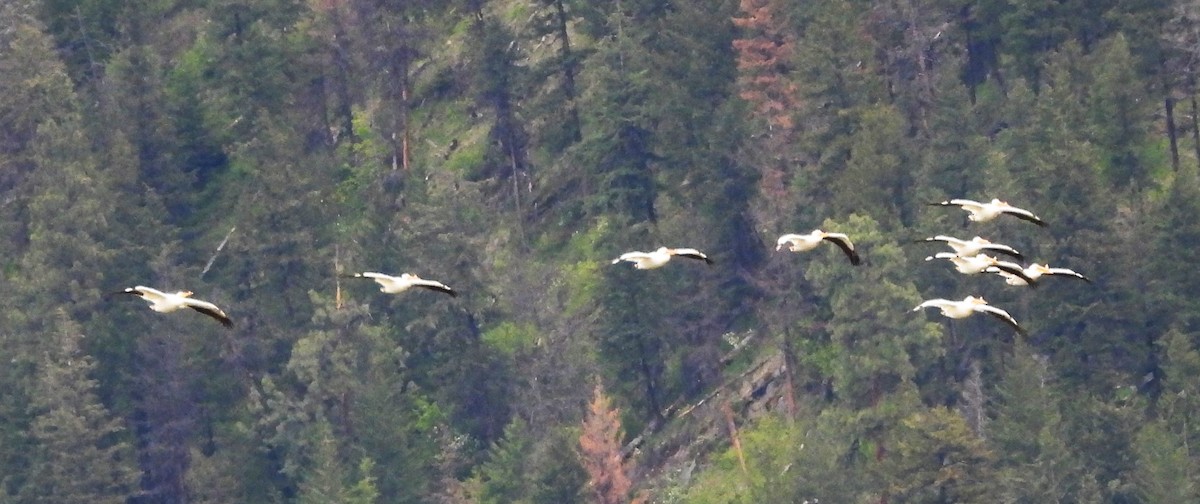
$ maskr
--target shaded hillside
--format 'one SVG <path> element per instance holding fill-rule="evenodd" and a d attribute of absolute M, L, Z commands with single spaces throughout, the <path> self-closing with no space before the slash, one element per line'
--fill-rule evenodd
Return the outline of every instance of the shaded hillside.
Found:
<path fill-rule="evenodd" d="M 1200 242 L 1200 116 L 1196 96 L 1200 10 L 1187 1 L 812 1 L 348 0 L 19 0 L 0 4 L 0 357 L 0 500 L 18 502 L 805 502 L 1184 502 L 1196 499 L 1195 413 L 1199 282 L 1188 270 Z M 1036 289 L 1009 285 L 993 274 L 962 276 L 942 261 L 924 261 L 944 248 L 917 240 L 942 234 L 985 237 L 1014 247 L 1032 262 L 1081 271 L 1091 280 L 1041 278 Z M 231 330 L 192 310 L 160 315 L 135 298 L 105 295 L 135 285 L 193 292 L 229 313 Z M 911 310 L 923 300 L 981 295 L 1030 331 L 1026 339 L 989 316 L 954 320 Z M 972 223 L 959 208 L 926 205 L 951 198 L 1003 199 L 1045 218 L 1046 228 L 1011 218 Z M 797 253 L 775 249 L 777 236 L 816 228 L 848 234 L 863 262 L 855 267 L 834 243 Z M 697 248 L 715 264 L 680 258 L 652 271 L 611 264 L 621 253 L 663 246 Z M 418 289 L 393 295 L 350 273 L 415 273 L 450 286 L 459 296 Z"/>

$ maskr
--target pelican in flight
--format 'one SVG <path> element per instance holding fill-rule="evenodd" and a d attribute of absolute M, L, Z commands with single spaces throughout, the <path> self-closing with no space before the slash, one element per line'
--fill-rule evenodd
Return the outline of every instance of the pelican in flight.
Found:
<path fill-rule="evenodd" d="M 349 278 L 364 278 L 371 279 L 381 285 L 380 292 L 395 294 L 403 292 L 413 287 L 420 287 L 445 293 L 453 297 L 457 297 L 457 292 L 440 282 L 423 279 L 414 274 L 404 273 L 399 276 L 393 276 L 375 272 L 363 272 L 345 276 Z"/>
<path fill-rule="evenodd" d="M 981 202 L 965 199 L 953 199 L 946 201 L 928 203 L 932 206 L 958 206 L 970 213 L 968 219 L 975 222 L 987 222 L 1003 214 L 1011 215 L 1017 218 L 1031 222 L 1040 226 L 1046 226 L 1045 222 L 1031 212 L 1011 205 L 998 199 L 994 199 L 990 202 Z"/>
<path fill-rule="evenodd" d="M 818 229 L 806 234 L 784 234 L 778 238 L 776 250 L 780 250 L 786 245 L 791 252 L 799 252 L 812 250 L 824 241 L 832 243 L 838 247 L 845 253 L 852 265 L 859 265 L 861 260 L 852 243 L 846 235 L 841 233 L 828 233 Z"/>
<path fill-rule="evenodd" d="M 1007 273 L 1025 281 L 1030 287 L 1036 287 L 1036 279 L 1028 276 L 1021 265 L 1007 261 L 1001 261 L 992 256 L 981 254 L 973 256 L 961 256 L 957 254 L 948 252 L 941 252 L 931 256 L 925 257 L 926 262 L 935 259 L 946 259 L 951 261 L 958 272 L 969 275 L 987 272 L 992 273 Z"/>
<path fill-rule="evenodd" d="M 1020 286 L 1029 285 L 1025 278 L 1036 280 L 1045 275 L 1058 276 L 1068 276 L 1078 278 L 1088 283 L 1092 283 L 1090 279 L 1083 275 L 1070 269 L 1064 268 L 1052 268 L 1048 264 L 1044 265 L 1034 263 L 1023 270 L 1024 277 L 1018 276 L 1007 271 L 994 270 L 990 267 L 986 271 L 999 274 L 1005 278 L 1007 284 Z"/>
<path fill-rule="evenodd" d="M 960 301 L 947 300 L 939 298 L 927 300 L 915 307 L 912 311 L 917 311 L 931 307 L 938 308 L 943 316 L 955 319 L 962 319 L 977 313 L 987 313 L 1006 323 L 1022 335 L 1027 335 L 1026 331 L 1021 327 L 1011 315 L 1004 310 L 991 306 L 982 297 L 968 296 Z"/>
<path fill-rule="evenodd" d="M 190 308 L 215 319 L 227 328 L 232 327 L 232 321 L 222 310 L 212 303 L 191 298 L 193 293 L 189 291 L 180 291 L 173 293 L 168 293 L 144 286 L 136 286 L 111 294 L 116 295 L 126 294 L 138 296 L 150 303 L 149 308 L 157 312 L 166 313 L 173 312 L 185 308 Z"/>
<path fill-rule="evenodd" d="M 953 249 L 958 256 L 974 256 L 979 254 L 988 252 L 1008 255 L 1019 260 L 1025 260 L 1021 253 L 1009 246 L 992 242 L 979 236 L 975 236 L 970 240 L 964 240 L 945 235 L 938 235 L 933 237 L 917 240 L 918 243 L 925 242 L 943 242 Z"/>
<path fill-rule="evenodd" d="M 714 262 L 700 251 L 690 248 L 674 248 L 661 247 L 653 252 L 643 252 L 637 251 L 625 253 L 612 261 L 612 265 L 624 261 L 633 262 L 636 269 L 653 269 L 661 267 L 668 263 L 673 256 L 678 256 L 693 259 L 701 260 L 710 265 Z"/>

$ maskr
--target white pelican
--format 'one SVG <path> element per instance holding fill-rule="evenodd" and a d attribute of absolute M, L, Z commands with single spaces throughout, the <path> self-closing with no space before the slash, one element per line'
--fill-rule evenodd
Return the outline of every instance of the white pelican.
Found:
<path fill-rule="evenodd" d="M 928 203 L 933 206 L 958 206 L 972 214 L 968 216 L 969 221 L 984 222 L 989 221 L 1002 214 L 1007 214 L 1031 222 L 1040 226 L 1046 226 L 1045 222 L 1031 212 L 1011 205 L 998 199 L 994 199 L 990 202 L 981 202 L 965 199 L 953 199 L 946 201 Z"/>
<path fill-rule="evenodd" d="M 1036 263 L 1031 265 L 1023 270 L 1024 277 L 1018 276 L 1006 271 L 991 271 L 991 267 L 987 271 L 999 274 L 1005 278 L 1007 284 L 1020 286 L 1029 285 L 1025 278 L 1036 280 L 1045 275 L 1054 275 L 1071 276 L 1083 280 L 1088 283 L 1092 281 L 1080 273 L 1064 268 L 1052 268 L 1047 265 L 1041 265 Z"/>
<path fill-rule="evenodd" d="M 414 274 L 404 273 L 397 277 L 375 272 L 363 272 L 345 276 L 349 278 L 364 278 L 371 279 L 381 285 L 380 291 L 385 293 L 394 294 L 403 292 L 413 287 L 419 287 L 441 292 L 448 294 L 452 297 L 457 297 L 457 292 L 440 282 L 423 279 Z"/>
<path fill-rule="evenodd" d="M 806 234 L 784 234 L 778 238 L 776 251 L 787 245 L 789 251 L 796 252 L 808 251 L 815 248 L 825 240 L 839 247 L 848 257 L 852 265 L 859 265 L 861 260 L 852 243 L 846 235 L 841 233 L 828 233 L 818 229 Z"/>
<path fill-rule="evenodd" d="M 926 262 L 935 259 L 948 259 L 954 264 L 958 272 L 970 275 L 986 272 L 993 273 L 1007 273 L 1027 281 L 1028 286 L 1036 287 L 1036 281 L 1025 274 L 1024 268 L 1019 264 L 1007 261 L 1001 261 L 985 254 L 980 254 L 973 256 L 961 256 L 957 254 L 948 252 L 940 252 L 933 256 L 925 257 Z"/>
<path fill-rule="evenodd" d="M 932 307 L 940 309 L 942 315 L 950 318 L 959 319 L 965 318 L 977 312 L 991 315 L 1003 321 L 1022 335 L 1028 334 L 1009 313 L 1003 310 L 989 305 L 982 297 L 968 296 L 960 301 L 955 301 L 937 298 L 924 301 L 911 311 L 919 311 L 925 308 Z"/>
<path fill-rule="evenodd" d="M 956 254 L 962 256 L 972 256 L 987 252 L 1005 254 L 1013 257 L 1019 260 L 1025 260 L 1021 253 L 1009 246 L 992 242 L 979 236 L 975 236 L 970 240 L 964 240 L 945 235 L 938 235 L 933 237 L 917 240 L 918 243 L 923 242 L 944 242 L 955 251 Z"/>
<path fill-rule="evenodd" d="M 688 248 L 678 248 L 674 249 L 665 247 L 661 247 L 653 252 L 643 252 L 637 251 L 625 253 L 612 261 L 612 265 L 624 261 L 633 262 L 636 269 L 653 269 L 661 267 L 671 260 L 671 256 L 677 256 L 700 260 L 710 265 L 714 262 L 705 255 L 696 249 Z"/>
<path fill-rule="evenodd" d="M 212 303 L 191 298 L 192 291 L 180 291 L 173 293 L 167 293 L 151 288 L 143 286 L 137 286 L 113 293 L 113 295 L 126 294 L 138 296 L 150 303 L 150 309 L 163 313 L 173 312 L 185 308 L 190 308 L 213 318 L 226 327 L 232 327 L 232 321 L 222 310 Z"/>

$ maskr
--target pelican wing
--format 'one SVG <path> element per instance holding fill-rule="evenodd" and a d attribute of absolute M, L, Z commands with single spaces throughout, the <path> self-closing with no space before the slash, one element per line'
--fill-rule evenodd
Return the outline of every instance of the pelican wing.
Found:
<path fill-rule="evenodd" d="M 1071 276 L 1083 280 L 1088 283 L 1092 283 L 1092 281 L 1084 275 L 1069 269 L 1065 268 L 1049 268 L 1045 274 L 1052 275 L 1058 275 Z"/>
<path fill-rule="evenodd" d="M 1001 271 L 1007 273 L 1024 281 L 1032 288 L 1036 288 L 1037 284 L 1035 279 L 1027 275 L 1022 267 L 1018 264 L 1004 261 L 995 261 L 992 266 L 987 267 L 984 272 L 997 272 Z"/>
<path fill-rule="evenodd" d="M 983 204 L 974 200 L 962 199 L 953 199 L 939 202 L 931 202 L 927 204 L 931 206 L 958 206 L 968 210 L 972 209 L 979 210 L 983 208 Z"/>
<path fill-rule="evenodd" d="M 111 295 L 116 295 L 125 294 L 138 296 L 149 301 L 160 301 L 167 298 L 167 294 L 159 290 L 139 285 L 134 287 L 124 289 L 124 290 L 112 293 Z"/>
<path fill-rule="evenodd" d="M 960 245 L 966 243 L 965 241 L 951 236 L 945 235 L 938 235 L 933 237 L 929 237 L 913 241 L 916 243 L 937 242 L 944 242 L 950 244 L 958 244 Z"/>
<path fill-rule="evenodd" d="M 912 311 L 919 311 L 925 308 L 933 307 L 940 309 L 947 305 L 953 304 L 956 302 L 944 299 L 938 298 L 924 301 L 915 307 Z"/>
<path fill-rule="evenodd" d="M 777 240 L 777 245 L 781 246 L 790 242 L 801 239 L 804 235 L 797 234 L 791 233 L 780 235 L 780 237 Z"/>
<path fill-rule="evenodd" d="M 457 297 L 457 292 L 440 282 L 422 279 L 417 279 L 412 281 L 413 285 L 419 287 L 441 292 L 448 294 L 452 297 Z"/>
<path fill-rule="evenodd" d="M 703 260 L 707 265 L 712 265 L 713 261 L 700 251 L 690 248 L 681 248 L 672 250 L 672 255 L 694 259 Z"/>
<path fill-rule="evenodd" d="M 611 262 L 613 264 L 617 264 L 622 261 L 628 261 L 633 262 L 650 259 L 653 256 L 649 253 L 637 251 L 633 251 L 622 254 Z"/>
<path fill-rule="evenodd" d="M 132 295 L 135 296 L 142 297 L 143 293 L 139 291 L 134 288 L 127 288 L 120 291 L 111 292 L 106 295 L 109 296 Z"/>
<path fill-rule="evenodd" d="M 936 259 L 949 259 L 951 260 L 959 256 L 957 254 L 950 252 L 939 252 L 932 256 L 927 256 L 924 261 L 930 261 Z"/>
<path fill-rule="evenodd" d="M 1011 206 L 1007 206 L 1002 211 L 1002 213 L 1010 215 L 1023 220 L 1028 221 L 1043 227 L 1048 226 L 1045 222 L 1030 211 Z"/>
<path fill-rule="evenodd" d="M 381 283 L 385 281 L 391 281 L 393 282 L 398 280 L 398 278 L 390 275 L 374 272 L 365 272 L 361 273 L 357 273 L 351 276 L 358 278 L 366 278 L 374 280 Z"/>
<path fill-rule="evenodd" d="M 855 250 L 852 243 L 849 239 L 847 235 L 839 233 L 828 233 L 823 238 L 823 240 L 831 242 L 840 248 L 846 255 L 849 259 L 852 265 L 858 265 L 861 263 L 861 259 L 859 255 Z"/>
<path fill-rule="evenodd" d="M 981 245 L 980 248 L 986 250 L 997 253 L 1008 255 L 1018 260 L 1024 260 L 1024 257 L 1021 253 L 1009 246 L 1000 244 L 989 244 Z"/>
<path fill-rule="evenodd" d="M 989 266 L 984 272 L 997 274 L 1005 278 L 1007 284 L 1019 286 L 1023 285 L 1037 288 L 1036 278 L 1030 277 L 1023 271 L 1018 274 L 1009 269 L 1002 269 L 996 266 Z"/>
<path fill-rule="evenodd" d="M 230 318 L 214 304 L 208 302 L 192 299 L 185 299 L 184 303 L 188 307 L 215 319 L 227 328 L 231 328 L 233 324 Z"/>
<path fill-rule="evenodd" d="M 1011 327 L 1023 336 L 1027 336 L 1027 331 L 1019 325 L 1015 319 L 1007 312 L 1005 310 L 988 305 L 980 305 L 975 308 L 976 311 L 984 312 L 1002 321 Z"/>

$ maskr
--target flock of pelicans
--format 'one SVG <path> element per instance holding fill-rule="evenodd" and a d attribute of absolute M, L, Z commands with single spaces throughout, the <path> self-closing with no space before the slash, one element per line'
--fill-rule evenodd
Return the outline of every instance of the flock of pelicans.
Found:
<path fill-rule="evenodd" d="M 1014 262 L 1002 261 L 987 253 L 1002 254 L 1024 261 L 1021 253 L 1009 246 L 992 242 L 977 236 L 968 241 L 944 235 L 939 235 L 916 242 L 944 242 L 954 252 L 940 252 L 924 260 L 948 259 L 958 272 L 965 274 L 993 273 L 1003 277 L 1008 285 L 1036 287 L 1040 277 L 1051 275 L 1071 276 L 1091 283 L 1087 277 L 1069 269 L 1034 263 L 1026 267 Z M 190 308 L 215 319 L 226 327 L 232 327 L 232 321 L 216 304 L 192 298 L 190 291 L 166 292 L 143 286 L 136 286 L 114 293 L 138 296 L 150 303 L 149 308 L 157 312 L 167 313 Z M 1022 335 L 1027 333 L 1007 311 L 990 305 L 982 297 L 968 296 L 962 300 L 932 299 L 924 301 L 913 309 L 938 308 L 945 317 L 960 319 L 979 313 L 986 313 L 1004 322 Z M 806 234 L 784 234 L 777 239 L 776 251 L 786 246 L 790 252 L 811 251 L 824 242 L 829 242 L 841 249 L 852 265 L 860 265 L 861 259 L 849 237 L 845 234 L 825 232 L 818 229 Z M 954 199 L 930 204 L 937 206 L 956 206 L 970 212 L 968 219 L 975 222 L 986 222 L 1002 215 L 1008 215 L 1042 226 L 1047 225 L 1032 212 L 1011 205 L 998 199 L 986 203 L 963 199 Z M 611 263 L 630 262 L 638 269 L 653 269 L 663 267 L 675 256 L 703 261 L 710 265 L 714 262 L 696 248 L 661 248 L 651 252 L 627 252 L 614 259 Z M 396 294 L 417 286 L 457 297 L 457 292 L 441 282 L 424 279 L 409 273 L 396 276 L 373 272 L 362 272 L 345 277 L 371 279 L 381 285 L 380 292 Z"/>

